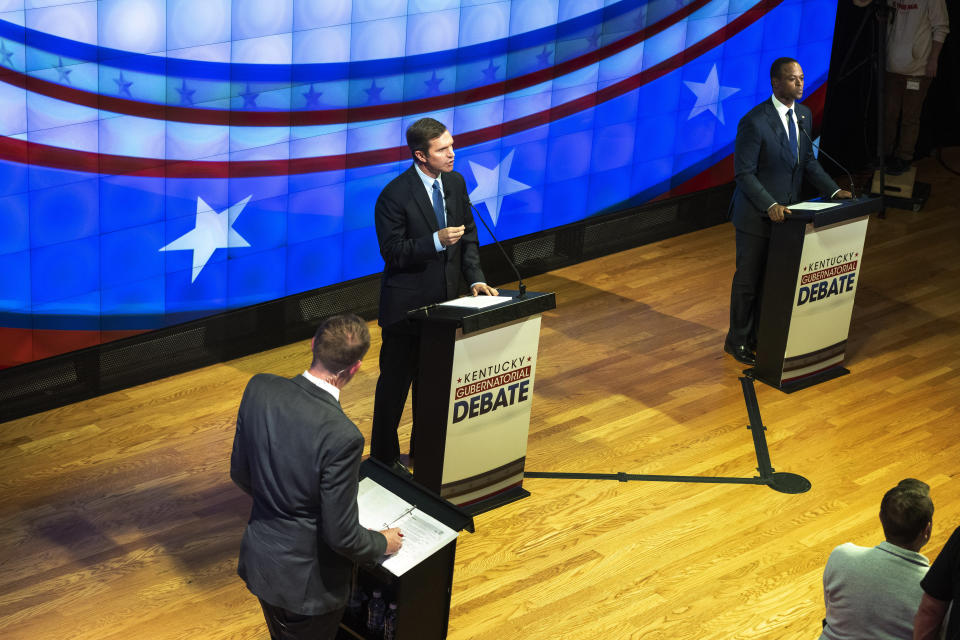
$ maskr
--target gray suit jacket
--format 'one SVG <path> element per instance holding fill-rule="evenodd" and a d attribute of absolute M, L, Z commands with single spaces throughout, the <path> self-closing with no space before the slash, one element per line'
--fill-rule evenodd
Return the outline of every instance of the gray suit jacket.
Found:
<path fill-rule="evenodd" d="M 252 593 L 270 604 L 304 615 L 318 615 L 344 607 L 349 595 L 352 562 L 373 562 L 385 553 L 386 539 L 380 533 L 368 530 L 359 525 L 357 501 L 359 467 L 364 441 L 363 436 L 343 412 L 337 400 L 302 376 L 291 379 L 259 373 L 248 382 L 239 410 L 231 460 L 231 479 L 254 498 L 251 514 L 241 544 L 238 571 Z"/>
<path fill-rule="evenodd" d="M 770 235 L 770 223 L 766 210 L 774 203 L 788 205 L 800 201 L 803 178 L 807 177 L 821 196 L 829 197 L 839 188 L 814 157 L 811 143 L 807 136 L 811 135 L 812 117 L 810 109 L 797 102 L 794 107 L 799 126 L 807 133 L 798 132 L 799 161 L 794 162 L 785 129 L 772 102 L 768 99 L 750 110 L 739 122 L 734 154 L 736 188 L 730 206 L 729 214 L 736 228 L 743 232 L 766 237 Z"/>

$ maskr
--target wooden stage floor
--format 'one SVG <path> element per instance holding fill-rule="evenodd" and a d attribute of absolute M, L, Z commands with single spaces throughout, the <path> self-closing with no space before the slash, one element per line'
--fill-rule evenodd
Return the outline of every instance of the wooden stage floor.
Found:
<path fill-rule="evenodd" d="M 809 478 L 813 489 L 801 495 L 780 494 L 764 486 L 527 479 L 532 496 L 476 518 L 477 532 L 460 537 L 448 637 L 454 640 L 817 638 L 823 613 L 821 575 L 829 550 L 846 540 L 869 546 L 883 539 L 877 516 L 881 494 L 907 475 L 930 482 L 936 509 L 932 541 L 924 552 L 934 558 L 960 519 L 960 444 L 958 418 L 960 396 L 960 180 L 929 158 L 920 163 L 920 178 L 933 184 L 933 196 L 921 213 L 893 210 L 870 224 L 849 349 L 850 375 L 789 396 L 757 384 L 773 466 Z M 236 409 L 245 383 L 257 371 L 297 375 L 308 363 L 308 344 L 299 343 L 0 425 L 0 638 L 85 640 L 267 638 L 259 607 L 235 573 L 237 551 L 250 502 L 227 478 Z M 529 280 L 530 290 L 556 290 L 559 308 L 544 317 L 527 466 L 529 471 L 606 472 L 751 477 L 757 466 L 735 362 L 722 352 L 733 260 L 733 228 L 724 225 L 591 261 Z M 344 407 L 369 440 L 379 335 L 374 326 L 374 344 L 358 377 L 344 392 Z M 956 149 L 946 159 L 960 167 Z"/>

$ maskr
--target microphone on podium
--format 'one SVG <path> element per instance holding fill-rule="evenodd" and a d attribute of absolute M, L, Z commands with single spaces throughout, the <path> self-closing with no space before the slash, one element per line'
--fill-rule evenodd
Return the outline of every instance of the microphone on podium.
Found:
<path fill-rule="evenodd" d="M 526 288 L 519 271 L 515 264 L 511 259 L 505 249 L 492 231 L 491 227 L 484 220 L 476 206 L 470 200 L 465 194 L 464 198 L 467 205 L 472 209 L 492 238 L 498 247 L 517 278 L 519 291 L 518 298 L 523 298 L 526 292 Z"/>
<path fill-rule="evenodd" d="M 799 128 L 811 143 L 811 145 L 824 155 L 845 172 L 849 180 L 851 192 L 854 198 L 858 198 L 853 180 L 852 175 L 847 169 L 847 168 L 834 158 L 812 139 L 801 125 Z M 800 115 L 799 120 L 801 124 L 806 119 L 806 115 Z"/>

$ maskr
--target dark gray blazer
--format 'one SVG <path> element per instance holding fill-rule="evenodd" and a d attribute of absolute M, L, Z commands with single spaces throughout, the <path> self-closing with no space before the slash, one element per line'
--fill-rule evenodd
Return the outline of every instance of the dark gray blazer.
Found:
<path fill-rule="evenodd" d="M 248 382 L 239 410 L 231 460 L 231 479 L 253 497 L 252 511 L 241 544 L 238 571 L 252 593 L 269 603 L 295 613 L 314 616 L 346 606 L 353 562 L 375 562 L 386 550 L 386 540 L 382 534 L 362 528 L 358 521 L 358 472 L 364 441 L 362 434 L 343 412 L 337 400 L 301 375 L 291 379 L 260 373 Z"/>
<path fill-rule="evenodd" d="M 381 284 L 379 324 L 385 327 L 404 319 L 408 310 L 455 298 L 459 291 L 461 274 L 468 285 L 485 281 L 480 265 L 477 233 L 472 213 L 467 204 L 467 192 L 463 176 L 455 171 L 443 174 L 447 226 L 465 226 L 465 231 L 459 242 L 440 252 L 436 251 L 432 235 L 439 228 L 432 203 L 415 168 L 411 166 L 383 189 L 375 205 L 375 225 L 381 255 L 385 263 Z"/>
<path fill-rule="evenodd" d="M 769 236 L 771 223 L 766 210 L 775 202 L 785 206 L 800 201 L 802 184 L 805 175 L 821 196 L 829 197 L 839 188 L 814 157 L 811 143 L 807 136 L 811 135 L 812 117 L 810 108 L 795 102 L 795 116 L 806 134 L 798 130 L 799 162 L 794 162 L 785 129 L 772 102 L 768 99 L 750 110 L 739 122 L 734 154 L 736 189 L 728 211 L 733 223 L 738 230 L 758 236 Z"/>

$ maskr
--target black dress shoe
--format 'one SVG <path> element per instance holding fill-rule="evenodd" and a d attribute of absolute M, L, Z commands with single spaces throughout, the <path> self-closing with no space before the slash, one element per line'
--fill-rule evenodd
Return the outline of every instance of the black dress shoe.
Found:
<path fill-rule="evenodd" d="M 724 345 L 724 351 L 734 357 L 737 361 L 747 365 L 754 366 L 756 362 L 755 354 L 745 345 L 735 345 L 725 342 Z"/>
<path fill-rule="evenodd" d="M 411 472 L 398 458 L 394 461 L 390 467 L 393 472 L 403 477 L 411 478 L 414 476 Z"/>

